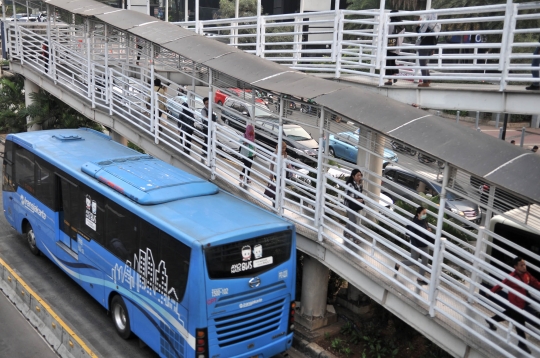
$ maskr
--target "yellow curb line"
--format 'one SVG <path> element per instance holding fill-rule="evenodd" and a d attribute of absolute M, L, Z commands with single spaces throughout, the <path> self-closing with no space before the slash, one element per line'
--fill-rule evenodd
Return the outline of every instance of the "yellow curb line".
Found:
<path fill-rule="evenodd" d="M 48 312 L 64 329 L 86 352 L 91 357 L 98 358 L 98 356 L 94 353 L 92 351 L 63 321 L 52 309 L 46 302 L 42 299 L 15 273 L 13 269 L 6 264 L 5 261 L 0 258 L 0 264 L 6 268 L 10 273 L 26 290 L 30 294 L 36 298 L 37 300 Z"/>

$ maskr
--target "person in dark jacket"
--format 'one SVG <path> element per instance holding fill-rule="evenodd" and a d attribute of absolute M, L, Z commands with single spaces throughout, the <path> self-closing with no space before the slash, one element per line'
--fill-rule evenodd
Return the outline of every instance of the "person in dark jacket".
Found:
<path fill-rule="evenodd" d="M 421 253 L 415 249 L 411 250 L 411 260 L 408 259 L 401 261 L 401 264 L 408 266 L 418 266 L 417 261 L 421 256 L 422 264 L 423 266 L 427 266 L 428 262 L 428 247 L 427 243 L 420 240 L 411 234 L 410 239 L 412 245 L 424 253 Z M 416 228 L 417 226 L 425 229 L 431 232 L 431 229 L 427 222 L 427 209 L 420 206 L 416 210 L 416 214 L 412 221 L 415 225 L 408 226 L 409 230 L 426 241 L 431 242 L 432 240 L 429 236 Z M 416 282 L 421 285 L 425 285 L 428 283 L 419 277 Z M 419 273 L 423 278 L 425 274 L 425 269 L 419 266 Z M 397 262 L 394 269 L 398 272 L 400 266 Z"/>
<path fill-rule="evenodd" d="M 204 107 L 201 111 L 201 119 L 203 126 L 202 132 L 203 136 L 203 142 L 201 146 L 203 151 L 203 156 L 200 161 L 203 162 L 208 150 L 207 145 L 208 138 L 210 135 L 209 112 L 208 105 L 209 107 L 209 97 L 205 97 L 203 100 Z M 215 113 L 212 113 L 211 119 L 213 122 L 217 122 L 217 117 Z"/>
<path fill-rule="evenodd" d="M 399 55 L 401 50 L 392 48 L 401 46 L 403 41 L 403 37 L 399 37 L 397 38 L 388 38 L 387 51 L 386 67 L 396 67 L 396 60 L 394 57 Z M 389 25 L 388 34 L 390 35 L 403 34 L 405 31 L 405 27 L 397 24 L 398 22 L 402 22 L 400 18 L 394 16 L 390 18 L 391 23 Z M 389 76 L 394 76 L 399 74 L 399 69 L 391 69 L 387 68 L 385 73 Z M 389 79 L 384 85 L 391 85 L 397 81 L 397 79 Z M 397 13 L 399 10 L 392 10 L 391 13 Z"/>
<path fill-rule="evenodd" d="M 437 36 L 429 33 L 438 32 L 440 29 L 440 24 L 431 22 L 436 20 L 437 20 L 437 15 L 433 13 L 421 16 L 421 20 L 430 22 L 425 22 L 420 25 L 416 27 L 416 32 L 424 35 L 418 37 L 416 43 L 417 46 L 432 46 L 437 44 Z M 429 60 L 425 57 L 433 55 L 433 49 L 418 49 L 418 55 L 425 58 L 418 60 L 421 67 L 427 67 Z M 431 82 L 427 77 L 431 76 L 430 75 L 429 69 L 422 69 L 421 72 L 423 77 L 422 82 L 418 87 L 429 87 Z"/>
<path fill-rule="evenodd" d="M 350 176 L 346 181 L 347 191 L 346 195 L 350 197 L 345 199 L 345 203 L 348 209 L 346 210 L 347 214 L 348 220 L 344 234 L 344 238 L 352 238 L 351 232 L 356 233 L 356 229 L 355 227 L 358 223 L 358 212 L 362 210 L 364 201 L 361 196 L 353 192 L 353 190 L 362 193 L 363 189 L 362 183 L 363 181 L 363 175 L 359 169 L 353 169 Z"/>
<path fill-rule="evenodd" d="M 189 154 L 190 152 L 192 137 L 194 130 L 194 122 L 192 110 L 190 109 L 186 97 L 186 101 L 182 103 L 182 108 L 183 106 L 182 112 L 179 113 L 179 120 L 178 125 L 180 129 L 181 133 L 181 137 L 183 138 L 182 143 L 184 147 L 184 152 Z"/>
<path fill-rule="evenodd" d="M 508 295 L 508 300 L 511 304 L 506 311 L 505 314 L 524 327 L 526 319 L 522 312 L 527 308 L 528 304 L 524 299 L 509 290 Z M 540 282 L 527 271 L 526 262 L 521 257 L 517 257 L 512 260 L 512 265 L 514 269 L 510 276 L 520 281 L 537 289 L 540 289 Z M 507 286 L 518 292 L 524 296 L 528 296 L 528 293 L 526 289 L 513 282 L 508 279 L 504 279 L 501 283 Z M 520 341 L 519 340 L 518 347 L 527 353 L 531 354 L 530 350 L 524 342 Z M 526 340 L 525 332 L 519 327 L 515 326 L 517 334 L 524 340 Z M 496 322 L 500 322 L 506 319 L 498 315 L 494 315 L 491 319 Z M 496 285 L 491 290 L 491 292 L 496 293 L 503 289 L 501 285 Z M 490 329 L 495 331 L 497 328 L 493 323 L 486 319 Z"/>

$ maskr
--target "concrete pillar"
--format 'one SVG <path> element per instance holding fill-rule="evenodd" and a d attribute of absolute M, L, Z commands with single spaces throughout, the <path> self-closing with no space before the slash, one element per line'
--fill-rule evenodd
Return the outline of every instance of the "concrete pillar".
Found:
<path fill-rule="evenodd" d="M 540 128 L 540 114 L 537 114 L 532 116 L 531 124 L 531 128 Z"/>
<path fill-rule="evenodd" d="M 33 93 L 37 93 L 40 89 L 39 86 L 27 79 L 24 80 L 25 98 L 25 105 L 28 106 L 32 104 L 33 102 L 32 98 L 29 96 Z M 37 131 L 42 129 L 41 125 L 37 124 L 35 124 L 30 127 L 28 127 L 27 131 Z M 30 123 L 32 121 L 30 117 L 27 117 L 27 123 Z"/>
<path fill-rule="evenodd" d="M 303 272 L 302 291 L 300 309 L 300 313 L 296 318 L 296 322 L 310 330 L 314 330 L 334 322 L 338 319 L 332 306 L 327 306 L 327 294 L 329 275 L 329 269 L 317 260 L 305 254 L 303 264 Z"/>
<path fill-rule="evenodd" d="M 372 175 L 368 175 L 367 170 L 382 176 L 384 149 L 384 140 L 383 136 L 371 131 L 365 133 L 362 127 L 361 134 L 359 141 L 359 148 L 357 156 L 357 167 L 361 170 L 364 175 L 364 180 L 363 187 L 364 193 L 368 195 L 373 201 L 378 202 L 380 197 L 380 188 L 375 185 L 370 185 L 369 182 L 373 182 L 379 185 L 381 184 L 381 180 Z M 368 219 L 375 221 L 375 218 L 368 215 Z M 378 156 L 371 153 L 371 152 L 379 154 Z M 365 151 L 366 148 L 372 152 Z"/>
<path fill-rule="evenodd" d="M 126 146 L 128 145 L 128 140 L 124 137 L 119 134 L 118 133 L 111 130 L 110 133 L 111 138 L 116 142 L 117 142 Z"/>

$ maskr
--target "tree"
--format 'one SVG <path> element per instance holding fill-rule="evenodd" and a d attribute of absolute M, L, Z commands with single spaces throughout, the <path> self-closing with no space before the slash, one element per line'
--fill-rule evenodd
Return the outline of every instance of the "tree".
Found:
<path fill-rule="evenodd" d="M 76 128 L 83 127 L 91 128 L 100 131 L 104 130 L 101 125 L 89 119 L 52 95 L 44 90 L 30 94 L 34 103 L 26 107 L 26 114 L 32 119 L 28 126 L 39 124 L 44 129 Z"/>
<path fill-rule="evenodd" d="M 5 76 L 0 79 L 0 131 L 5 132 L 12 132 L 14 133 L 24 131 L 26 128 L 26 120 L 25 101 L 23 89 L 24 85 L 24 78 L 18 74 L 14 76 Z"/>
<path fill-rule="evenodd" d="M 389 0 L 385 2 L 385 8 L 391 10 L 389 9 L 403 10 L 408 11 L 421 10 L 425 9 L 426 5 L 426 0 Z M 350 0 L 346 3 L 348 4 L 347 9 L 350 10 L 356 10 L 379 9 L 380 7 L 380 0 Z"/>
<path fill-rule="evenodd" d="M 257 16 L 257 0 L 239 0 L 239 17 Z M 219 10 L 220 18 L 235 18 L 235 0 L 220 0 Z M 261 7 L 261 14 L 265 13 Z"/>

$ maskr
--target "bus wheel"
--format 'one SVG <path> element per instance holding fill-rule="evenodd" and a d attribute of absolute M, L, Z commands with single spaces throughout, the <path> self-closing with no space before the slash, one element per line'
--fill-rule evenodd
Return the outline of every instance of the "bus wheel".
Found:
<path fill-rule="evenodd" d="M 130 327 L 130 322 L 128 312 L 124 302 L 121 296 L 117 295 L 112 299 L 111 305 L 111 309 L 113 322 L 118 333 L 123 339 L 129 339 L 132 333 Z"/>
<path fill-rule="evenodd" d="M 28 225 L 28 229 L 26 233 L 26 236 L 30 251 L 35 255 L 39 255 L 40 253 L 39 249 L 37 248 L 35 234 L 31 225 L 29 223 Z"/>

